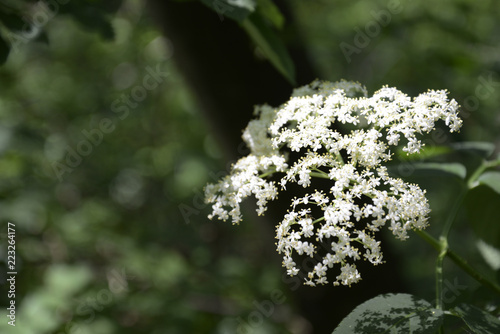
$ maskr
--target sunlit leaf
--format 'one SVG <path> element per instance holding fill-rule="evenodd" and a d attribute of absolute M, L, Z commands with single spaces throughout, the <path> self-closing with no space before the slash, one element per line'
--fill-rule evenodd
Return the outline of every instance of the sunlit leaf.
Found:
<path fill-rule="evenodd" d="M 483 173 L 478 179 L 478 182 L 487 186 L 499 194 L 500 194 L 500 172 L 496 171 L 491 171 Z"/>
<path fill-rule="evenodd" d="M 256 4 L 254 0 L 199 0 L 204 4 L 210 8 L 217 13 L 220 17 L 224 16 L 237 21 L 242 21 L 246 19 L 249 15 L 255 11 Z"/>
<path fill-rule="evenodd" d="M 482 240 L 477 240 L 476 245 L 480 253 L 483 257 L 486 263 L 488 263 L 492 269 L 496 270 L 500 269 L 500 250 L 490 245 Z"/>
<path fill-rule="evenodd" d="M 281 29 L 284 23 L 284 17 L 277 6 L 270 0 L 257 0 L 258 6 L 258 10 L 261 15 L 272 23 L 276 28 Z"/>
<path fill-rule="evenodd" d="M 496 334 L 500 333 L 500 320 L 496 318 L 492 315 L 474 306 L 466 304 L 462 304 L 457 307 L 453 309 L 453 313 L 459 316 L 467 325 L 472 332 L 478 334 Z"/>
<path fill-rule="evenodd" d="M 433 308 L 431 304 L 424 300 L 420 299 L 408 294 L 388 294 L 378 296 L 365 302 L 357 307 L 345 318 L 334 331 L 333 334 L 365 334 L 388 333 L 411 333 L 416 334 L 433 333 L 438 329 L 442 322 L 443 318 L 443 311 Z"/>

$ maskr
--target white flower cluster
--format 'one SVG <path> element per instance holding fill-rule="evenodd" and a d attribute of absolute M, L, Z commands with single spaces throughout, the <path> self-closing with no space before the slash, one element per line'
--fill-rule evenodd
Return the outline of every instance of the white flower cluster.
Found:
<path fill-rule="evenodd" d="M 419 153 L 422 144 L 417 135 L 430 132 L 438 120 L 443 120 L 453 133 L 461 127 L 461 121 L 457 114 L 458 106 L 455 100 L 448 100 L 446 91 L 428 91 L 413 99 L 394 88 L 384 87 L 368 98 L 364 87 L 357 83 L 342 81 L 334 83 L 315 81 L 309 85 L 296 89 L 288 102 L 276 109 L 266 106 L 257 107 L 255 113 L 259 118 L 250 122 L 242 136 L 252 153 L 236 162 L 230 173 L 217 183 L 208 185 L 205 191 L 207 202 L 213 203 L 213 211 L 209 218 L 232 219 L 233 223 L 241 222 L 240 202 L 246 197 L 254 195 L 258 201 L 258 213 L 263 214 L 269 201 L 278 197 L 278 186 L 265 178 L 275 172 L 282 175 L 279 185 L 284 192 L 290 182 L 306 188 L 312 187 L 312 178 L 324 179 L 325 190 L 314 190 L 292 201 L 291 208 L 277 227 L 277 249 L 283 256 L 283 265 L 290 276 L 300 275 L 311 286 L 328 283 L 327 271 L 337 265 L 341 268 L 332 284 L 350 285 L 362 279 L 354 263 L 362 258 L 376 265 L 383 262 L 380 244 L 374 234 L 386 225 L 398 239 L 406 240 L 408 229 L 425 229 L 430 209 L 424 191 L 417 186 L 389 176 L 383 163 L 391 159 L 390 147 L 402 143 L 407 153 Z M 295 262 L 298 256 L 312 259 L 316 264 L 305 274 Z M 336 129 L 338 123 L 349 124 L 352 129 L 344 135 Z M 288 160 L 296 151 L 300 157 L 293 162 Z"/>

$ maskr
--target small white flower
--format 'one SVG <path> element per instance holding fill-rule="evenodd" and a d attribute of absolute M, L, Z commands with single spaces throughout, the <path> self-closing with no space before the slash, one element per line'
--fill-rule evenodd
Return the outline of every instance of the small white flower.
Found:
<path fill-rule="evenodd" d="M 344 285 L 348 285 L 349 286 L 354 283 L 357 283 L 360 279 L 361 281 L 361 277 L 355 266 L 350 264 L 347 264 L 341 267 L 341 274 L 336 277 L 337 281 L 333 284 L 335 285 L 339 285 L 339 282 Z"/>

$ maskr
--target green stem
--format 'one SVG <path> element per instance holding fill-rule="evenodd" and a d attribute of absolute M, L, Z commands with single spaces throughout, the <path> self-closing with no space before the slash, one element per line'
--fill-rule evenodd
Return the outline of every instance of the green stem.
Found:
<path fill-rule="evenodd" d="M 448 251 L 448 257 L 467 273 L 473 278 L 483 285 L 491 289 L 500 295 L 500 286 L 494 282 L 491 281 L 478 272 L 468 264 L 466 260 L 462 258 L 457 254 L 451 251 Z"/>
<path fill-rule="evenodd" d="M 323 217 L 317 219 L 312 222 L 313 225 L 318 222 L 323 221 L 321 220 L 325 220 L 325 219 L 324 215 Z"/>
<path fill-rule="evenodd" d="M 500 286 L 490 280 L 477 271 L 467 263 L 467 261 L 451 250 L 447 249 L 446 255 L 458 266 L 478 282 L 494 291 L 500 295 Z M 414 230 L 417 234 L 434 248 L 438 251 L 440 251 L 442 247 L 440 241 L 434 238 L 426 232 L 421 230 Z"/>
<path fill-rule="evenodd" d="M 443 229 L 439 238 L 438 246 L 438 250 L 439 254 L 436 260 L 436 267 L 435 271 L 436 279 L 436 309 L 443 309 L 443 262 L 449 250 L 448 242 L 448 238 L 449 232 L 454 221 L 457 215 L 467 191 L 467 188 L 464 187 L 461 192 L 445 222 Z"/>
<path fill-rule="evenodd" d="M 272 170 L 270 171 L 269 171 L 265 173 L 259 175 L 260 178 L 264 178 L 277 172 L 275 171 L 277 170 Z"/>
<path fill-rule="evenodd" d="M 310 176 L 315 177 L 327 179 L 329 179 L 329 177 L 327 173 L 323 172 L 315 172 L 311 171 L 310 174 Z"/>
<path fill-rule="evenodd" d="M 467 185 L 468 189 L 472 189 L 475 185 L 475 183 L 477 179 L 486 169 L 491 168 L 498 166 L 500 166 L 500 159 L 496 160 L 488 161 L 483 161 L 483 162 L 470 177 L 467 183 Z"/>
<path fill-rule="evenodd" d="M 443 309 L 443 300 L 442 302 L 443 294 L 443 261 L 448 251 L 448 243 L 446 237 L 440 237 L 439 242 L 439 252 L 438 256 L 436 260 L 436 267 L 435 271 L 436 279 L 436 309 Z"/>
<path fill-rule="evenodd" d="M 484 161 L 472 174 L 466 182 L 459 195 L 445 222 L 444 226 L 438 241 L 434 244 L 439 253 L 436 260 L 436 309 L 443 309 L 443 263 L 444 259 L 447 255 L 467 273 L 482 283 L 485 282 L 484 285 L 488 286 L 496 291 L 497 285 L 487 280 L 471 267 L 467 265 L 465 261 L 449 250 L 448 241 L 448 236 L 452 225 L 455 220 L 462 203 L 468 190 L 473 188 L 477 179 L 486 169 L 498 165 L 499 161 Z M 444 333 L 443 327 L 441 326 L 439 333 Z"/>
<path fill-rule="evenodd" d="M 342 165 L 346 164 L 345 163 L 341 155 L 339 154 L 341 153 L 336 153 L 335 155 L 337 159 L 337 162 L 338 160 L 341 164 Z"/>

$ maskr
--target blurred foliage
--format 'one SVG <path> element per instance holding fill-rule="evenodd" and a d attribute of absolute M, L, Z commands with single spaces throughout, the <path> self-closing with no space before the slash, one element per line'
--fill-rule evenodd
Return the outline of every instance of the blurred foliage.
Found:
<path fill-rule="evenodd" d="M 462 105 L 462 116 L 466 121 L 461 136 L 469 139 L 500 142 L 499 133 L 500 120 L 498 92 L 500 88 L 500 22 L 498 18 L 500 11 L 500 2 L 488 0 L 472 1 L 468 0 L 432 2 L 428 1 L 392 0 L 359 1 L 339 0 L 334 1 L 322 0 L 304 2 L 299 0 L 293 2 L 294 11 L 302 29 L 304 41 L 310 56 L 323 79 L 341 78 L 358 81 L 366 85 L 369 91 L 373 91 L 385 84 L 395 87 L 412 96 L 430 89 L 448 89 L 453 97 Z M 341 46 L 342 42 L 356 48 L 356 52 L 343 52 Z M 483 85 L 486 80 L 492 85 Z"/>
<path fill-rule="evenodd" d="M 306 321 L 295 312 L 290 288 L 284 284 L 280 266 L 262 261 L 260 230 L 247 221 L 238 228 L 206 220 L 208 209 L 202 201 L 203 185 L 225 170 L 225 162 L 194 100 L 171 59 L 176 49 L 154 26 L 140 0 L 103 2 L 95 1 L 78 2 L 89 9 L 79 13 L 76 2 L 67 2 L 43 27 L 36 39 L 18 40 L 0 71 L 0 220 L 2 224 L 0 254 L 6 259 L 6 221 L 16 223 L 17 278 L 16 283 L 16 333 L 234 333 L 258 308 L 255 304 L 269 299 L 275 288 L 283 292 L 286 300 L 271 317 L 263 316 L 258 333 L 300 332 Z M 322 80 L 357 79 L 372 91 L 388 83 L 412 95 L 433 88 L 446 88 L 463 107 L 465 122 L 462 132 L 452 138 L 440 136 L 429 137 L 428 146 L 440 147 L 457 140 L 480 140 L 500 143 L 499 57 L 500 3 L 493 1 L 319 1 L 292 1 L 292 9 L 308 53 Z M 404 243 L 392 242 L 404 260 L 403 266 L 413 292 L 432 300 L 434 252 L 415 236 Z M 453 180 L 428 178 L 420 181 L 428 190 L 433 212 L 431 221 L 439 222 L 449 209 L 457 189 Z M 348 61 L 339 45 L 344 42 L 354 46 L 357 33 L 392 3 L 398 5 L 399 13 L 390 15 L 390 22 Z M 477 250 L 464 213 L 460 215 L 451 245 L 463 245 L 461 252 L 490 272 Z M 11 1 L 0 1 L 1 55 L 10 32 L 22 27 Z M 1 289 L 0 332 L 11 332 L 6 320 L 7 294 Z M 462 285 L 472 282 L 451 266 L 446 268 L 451 281 L 457 276 Z M 161 73 L 157 87 L 151 86 L 152 72 Z M 81 160 L 68 156 L 72 150 Z M 439 224 L 429 231 L 439 231 Z M 297 42 L 290 36 L 289 45 Z"/>
<path fill-rule="evenodd" d="M 234 247 L 245 232 L 232 233 L 234 228 L 209 222 L 201 194 L 205 183 L 210 180 L 209 171 L 224 171 L 219 151 L 172 61 L 173 47 L 152 25 L 140 1 L 127 1 L 110 21 L 115 37 L 109 41 L 90 31 L 62 12 L 45 26 L 49 43 L 29 42 L 12 51 L 7 63 L 1 68 L 0 129 L 0 220 L 16 223 L 17 252 L 16 333 L 198 333 L 210 328 L 219 333 L 233 333 L 237 324 L 235 316 L 253 310 L 252 301 L 260 296 L 264 298 L 279 284 L 280 268 L 256 267 L 257 259 L 242 260 L 239 254 L 252 251 L 254 246 Z M 112 131 L 103 132 L 100 124 L 105 118 L 113 121 Z M 219 235 L 224 233 L 236 241 L 219 244 Z M 10 331 L 12 327 L 1 321 L 0 332 Z M 2 305 L 8 304 L 7 293 L 1 293 Z M 2 259 L 6 258 L 6 245 L 2 239 Z M 156 73 L 159 81 L 155 87 L 151 73 Z M 81 161 L 73 157 L 68 158 L 69 152 L 76 152 Z M 130 106 L 122 98 L 122 93 L 129 96 Z M 2 307 L 1 316 L 5 320 L 7 311 Z M 270 330 L 278 325 L 268 322 Z"/>

